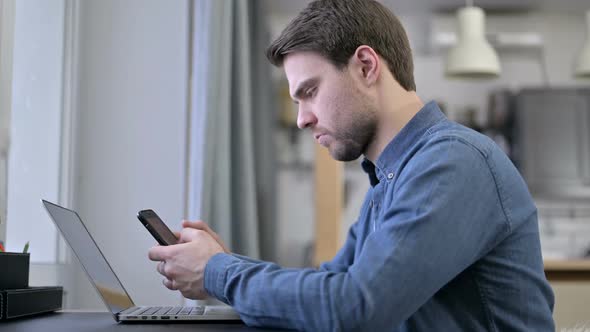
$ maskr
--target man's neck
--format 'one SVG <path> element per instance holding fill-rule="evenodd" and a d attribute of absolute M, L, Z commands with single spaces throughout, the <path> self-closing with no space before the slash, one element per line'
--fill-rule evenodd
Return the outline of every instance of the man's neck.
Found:
<path fill-rule="evenodd" d="M 369 146 L 365 154 L 366 158 L 374 162 L 376 161 L 386 147 L 403 128 L 422 108 L 425 105 L 414 91 L 406 91 L 402 89 L 394 89 L 394 93 L 384 94 L 381 103 L 382 110 L 379 115 L 378 126 L 374 140 Z"/>

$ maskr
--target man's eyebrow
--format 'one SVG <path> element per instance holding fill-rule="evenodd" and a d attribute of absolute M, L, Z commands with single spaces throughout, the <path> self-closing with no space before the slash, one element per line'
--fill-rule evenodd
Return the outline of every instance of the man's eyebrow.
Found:
<path fill-rule="evenodd" d="M 301 83 L 299 85 L 293 94 L 292 98 L 296 104 L 297 103 L 299 99 L 303 99 L 305 96 L 306 91 L 305 90 L 309 88 L 311 86 L 317 83 L 318 79 L 314 77 L 315 78 L 310 78 L 305 80 Z"/>

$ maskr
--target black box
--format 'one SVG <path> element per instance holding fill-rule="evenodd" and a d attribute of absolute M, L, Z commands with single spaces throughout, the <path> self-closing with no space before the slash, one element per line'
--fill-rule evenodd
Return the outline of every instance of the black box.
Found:
<path fill-rule="evenodd" d="M 32 315 L 59 310 L 63 307 L 62 306 L 63 288 L 58 286 L 52 287 L 32 287 L 24 289 L 0 290 L 0 320 L 3 320 Z"/>
<path fill-rule="evenodd" d="M 17 289 L 23 289 L 28 287 L 29 277 L 29 267 L 30 253 L 22 253 L 0 252 L 0 290 Z"/>

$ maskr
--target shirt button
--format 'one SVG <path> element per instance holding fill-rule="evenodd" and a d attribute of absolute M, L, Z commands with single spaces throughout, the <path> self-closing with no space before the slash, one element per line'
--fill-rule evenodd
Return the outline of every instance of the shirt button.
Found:
<path fill-rule="evenodd" d="M 394 178 L 394 174 L 393 173 L 389 173 L 387 176 L 388 179 L 393 179 Z"/>

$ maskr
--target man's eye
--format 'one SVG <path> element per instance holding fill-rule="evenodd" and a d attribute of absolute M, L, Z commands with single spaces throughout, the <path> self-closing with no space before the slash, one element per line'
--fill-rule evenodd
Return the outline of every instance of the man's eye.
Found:
<path fill-rule="evenodd" d="M 315 91 L 317 89 L 315 88 L 310 88 L 312 89 L 308 89 L 306 93 L 306 96 L 311 97 Z"/>

